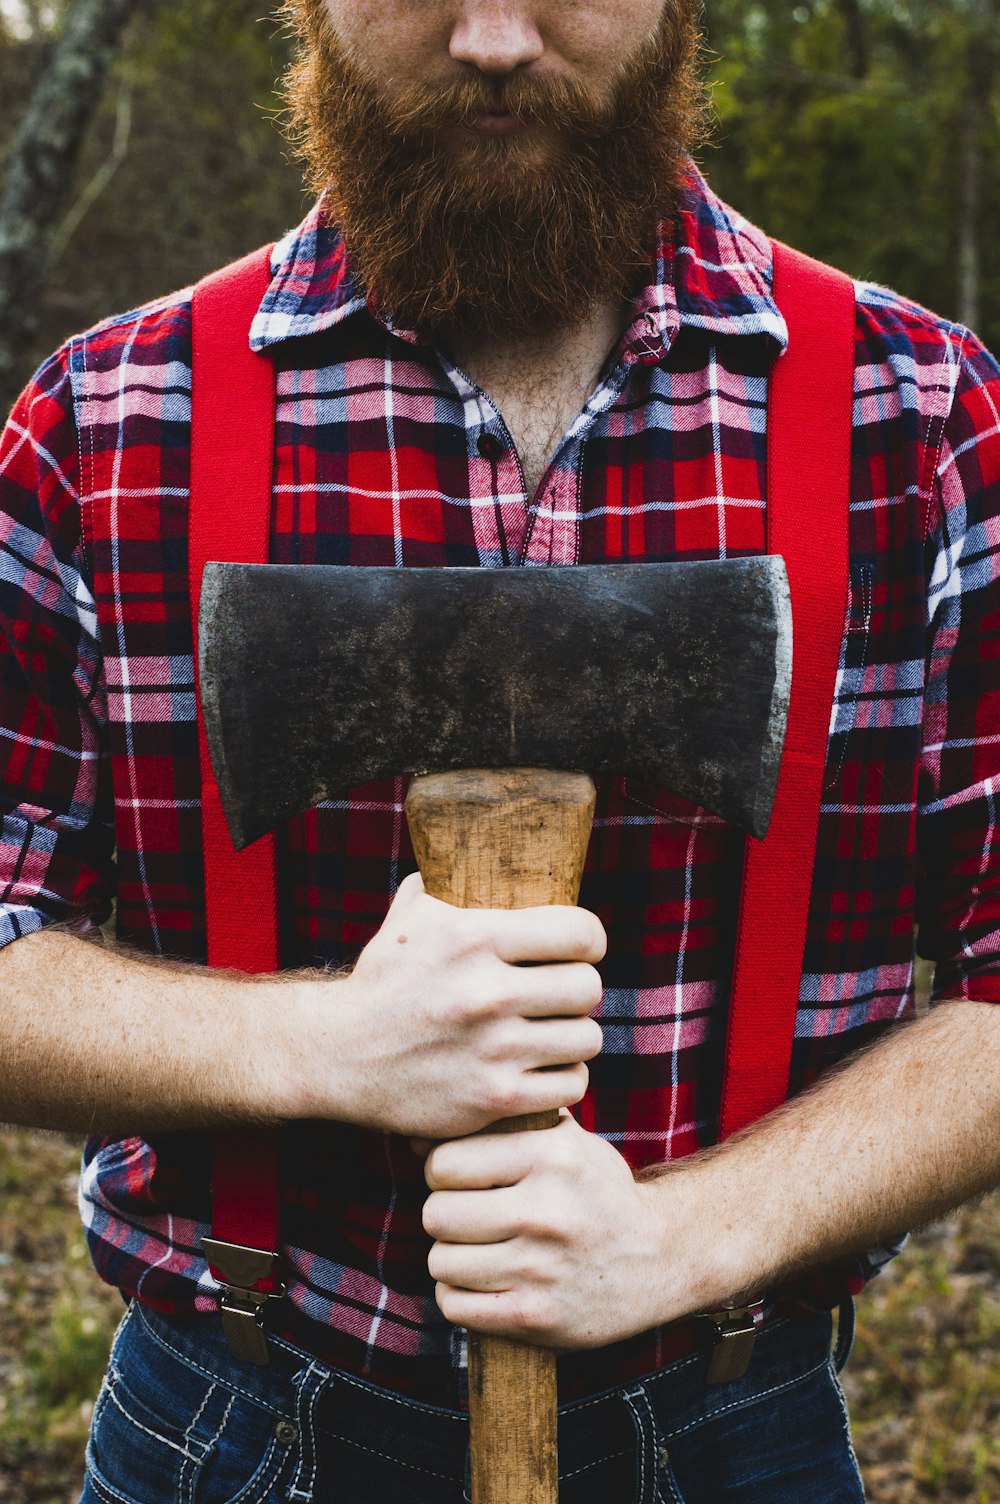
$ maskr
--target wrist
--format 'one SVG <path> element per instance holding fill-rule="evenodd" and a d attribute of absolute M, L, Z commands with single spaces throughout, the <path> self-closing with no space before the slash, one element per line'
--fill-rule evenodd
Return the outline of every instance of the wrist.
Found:
<path fill-rule="evenodd" d="M 312 970 L 304 970 L 254 982 L 257 1037 L 254 1053 L 256 1064 L 254 1093 L 264 1115 L 279 1122 L 309 1119 L 352 1120 L 354 1115 L 349 1093 L 351 1075 L 342 1066 L 351 1053 L 338 1025 L 349 1013 L 345 994 L 350 978 Z"/>
<path fill-rule="evenodd" d="M 678 1162 L 641 1184 L 656 1199 L 661 1232 L 661 1251 L 658 1322 L 667 1323 L 754 1298 L 762 1271 L 755 1215 L 746 1198 L 739 1194 L 738 1181 L 727 1162 L 728 1154 L 714 1149 Z"/>

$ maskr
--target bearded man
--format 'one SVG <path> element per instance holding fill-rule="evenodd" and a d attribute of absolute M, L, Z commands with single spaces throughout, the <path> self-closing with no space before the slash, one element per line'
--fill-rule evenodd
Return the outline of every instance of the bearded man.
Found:
<path fill-rule="evenodd" d="M 466 1492 L 465 1328 L 511 1335 L 561 1352 L 561 1500 L 771 1504 L 862 1499 L 836 1374 L 849 1349 L 852 1297 L 905 1232 L 1000 1179 L 1000 845 L 995 836 L 1000 712 L 1000 371 L 971 335 L 877 287 L 857 286 L 849 579 L 787 1105 L 716 1145 L 741 847 L 726 824 L 659 788 L 603 777 L 580 909 L 461 912 L 428 897 L 413 870 L 396 779 L 323 804 L 279 833 L 281 973 L 208 970 L 188 558 L 191 291 L 111 320 L 69 342 L 36 375 L 9 421 L 2 452 L 5 799 L 2 1116 L 88 1134 L 80 1201 L 96 1267 L 129 1301 L 94 1416 L 85 1501 L 460 1501 Z M 288 84 L 292 118 L 320 202 L 271 253 L 269 285 L 246 335 L 278 372 L 270 553 L 273 562 L 484 566 L 729 557 L 765 551 L 767 384 L 787 342 L 768 239 L 715 198 L 688 158 L 702 122 L 694 1 L 294 0 L 301 56 Z M 267 1302 L 267 1365 L 233 1356 L 219 1322 L 220 1290 L 200 1246 L 211 1219 L 209 1131 L 264 1122 L 281 1128 L 283 1298 Z M 711 1312 L 758 1295 L 756 1341 L 743 1377 L 715 1382 Z M 561 1108 L 561 1125 L 543 1134 L 480 1134 L 498 1115 Z M 914 918 L 941 1005 L 913 1020 Z M 116 899 L 117 945 L 96 938 Z"/>

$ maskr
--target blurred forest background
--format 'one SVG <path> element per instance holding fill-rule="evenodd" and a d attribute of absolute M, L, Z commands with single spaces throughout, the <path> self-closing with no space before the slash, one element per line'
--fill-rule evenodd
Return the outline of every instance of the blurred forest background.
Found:
<path fill-rule="evenodd" d="M 289 56 L 289 37 L 261 0 L 0 0 L 0 402 L 7 407 L 39 361 L 71 331 L 181 285 L 295 224 L 305 207 L 297 171 L 276 127 L 275 82 Z M 717 128 L 699 158 L 715 188 L 765 229 L 860 276 L 881 281 L 977 329 L 996 351 L 1000 342 L 1000 0 L 709 0 L 705 18 Z M 862 1465 L 875 1504 L 1000 1501 L 1000 1203 L 994 1197 L 923 1233 L 860 1303 L 858 1344 L 848 1380 Z M 74 1208 L 77 1148 L 59 1137 L 10 1131 L 0 1134 L 0 1504 L 62 1504 L 77 1497 L 83 1436 L 120 1302 L 90 1274 Z M 88 61 L 59 44 L 69 23 L 94 45 Z M 74 145 L 60 156 L 57 135 L 65 126 Z M 28 119 L 32 141 L 27 157 L 19 126 Z"/>
<path fill-rule="evenodd" d="M 1000 344 L 1000 0 L 708 0 L 705 17 L 717 127 L 700 159 L 717 191 L 767 230 L 861 277 L 879 280 L 977 329 L 995 350 Z M 92 12 L 113 60 L 104 80 L 83 89 L 92 117 L 71 121 L 80 149 L 69 188 L 15 256 L 0 195 L 0 392 L 6 407 L 38 362 L 69 332 L 179 286 L 295 223 L 304 209 L 298 174 L 274 121 L 279 109 L 272 87 L 289 55 L 290 39 L 261 0 L 0 0 L 0 150 L 8 161 L 35 82 L 46 73 L 65 11 Z M 22 184 L 18 210 L 40 202 L 37 175 Z M 3 341 L 16 346 L 4 371 Z"/>

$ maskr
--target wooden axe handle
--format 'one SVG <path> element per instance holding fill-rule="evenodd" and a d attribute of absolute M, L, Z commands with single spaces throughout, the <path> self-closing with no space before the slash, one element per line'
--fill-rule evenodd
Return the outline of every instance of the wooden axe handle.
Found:
<path fill-rule="evenodd" d="M 413 780 L 405 806 L 411 837 L 425 887 L 432 896 L 461 907 L 506 909 L 548 904 L 576 905 L 593 818 L 595 790 L 587 775 L 536 769 L 503 769 L 424 775 Z M 555 1354 L 534 1345 L 469 1333 L 469 1384 L 472 1504 L 556 1504 L 558 1493 Z M 509 1119 L 489 1131 L 512 1131 L 555 1126 L 560 1114 L 552 1112 Z"/>

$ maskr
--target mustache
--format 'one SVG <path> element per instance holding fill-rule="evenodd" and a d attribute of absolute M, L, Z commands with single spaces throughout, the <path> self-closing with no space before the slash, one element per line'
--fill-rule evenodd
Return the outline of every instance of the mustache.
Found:
<path fill-rule="evenodd" d="M 510 115 L 523 124 L 555 128 L 581 138 L 600 136 L 619 124 L 613 90 L 603 99 L 595 98 L 586 88 L 571 80 L 557 77 L 539 79 L 517 76 L 494 81 L 480 74 L 438 86 L 412 82 L 381 101 L 392 128 L 402 136 L 416 138 L 433 135 L 450 127 L 467 127 L 484 115 Z"/>

